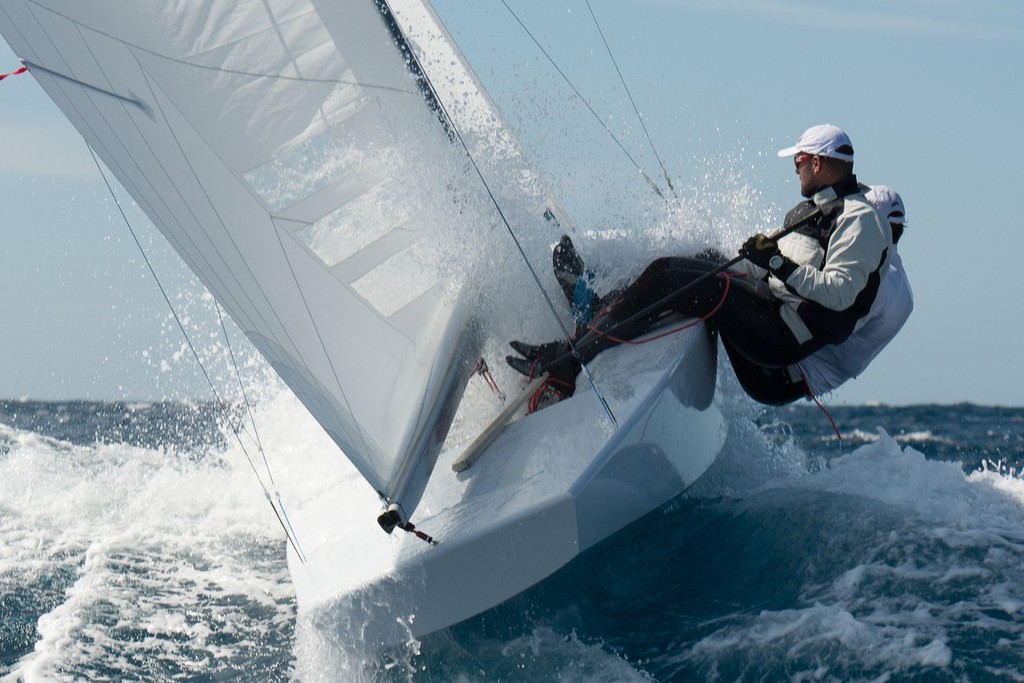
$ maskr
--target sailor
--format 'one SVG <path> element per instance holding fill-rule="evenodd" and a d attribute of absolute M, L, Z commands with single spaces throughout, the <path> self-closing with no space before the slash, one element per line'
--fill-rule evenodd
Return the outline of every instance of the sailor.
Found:
<path fill-rule="evenodd" d="M 866 197 L 890 223 L 893 244 L 890 267 L 886 277 L 886 284 L 877 297 L 867 321 L 841 344 L 826 346 L 798 363 L 800 373 L 804 379 L 800 384 L 801 393 L 793 398 L 805 395 L 820 396 L 835 389 L 850 379 L 859 376 L 881 351 L 897 334 L 910 316 L 914 306 L 913 293 L 897 249 L 897 244 L 904 232 L 906 217 L 903 199 L 891 187 L 876 184 L 866 193 Z"/>
<path fill-rule="evenodd" d="M 913 310 L 913 292 L 895 245 L 904 232 L 905 212 L 902 197 L 888 186 L 876 185 L 864 195 L 889 222 L 893 244 L 890 267 L 866 321 L 841 343 L 827 345 L 795 364 L 782 368 L 756 367 L 741 357 L 730 356 L 736 375 L 747 394 L 763 404 L 782 405 L 799 399 L 821 396 L 836 389 L 850 379 L 858 377 L 901 329 Z"/>
<path fill-rule="evenodd" d="M 548 371 L 550 386 L 564 396 L 574 393 L 576 376 L 584 363 L 606 348 L 644 334 L 670 312 L 702 318 L 720 336 L 743 388 L 756 387 L 760 378 L 793 365 L 830 344 L 840 344 L 866 322 L 876 299 L 884 287 L 891 260 L 892 233 L 867 198 L 853 171 L 854 148 L 847 134 L 836 126 L 825 124 L 808 128 L 792 146 L 778 152 L 780 157 L 792 157 L 805 199 L 787 214 L 783 226 L 801 226 L 777 241 L 758 233 L 747 240 L 739 250 L 744 259 L 718 277 L 703 277 L 719 266 L 712 260 L 683 257 L 658 258 L 595 317 L 588 329 L 573 340 L 534 345 L 513 341 L 510 346 L 521 355 L 507 357 L 508 364 L 525 375 Z"/>

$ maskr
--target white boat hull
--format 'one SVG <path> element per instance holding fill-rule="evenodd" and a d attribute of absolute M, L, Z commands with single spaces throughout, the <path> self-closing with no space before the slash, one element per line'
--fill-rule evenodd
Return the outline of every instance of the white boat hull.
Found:
<path fill-rule="evenodd" d="M 701 327 L 640 346 L 620 347 L 603 353 L 589 365 L 619 425 L 615 429 L 582 377 L 576 396 L 512 423 L 470 469 L 455 475 L 449 467 L 459 451 L 442 454 L 414 520 L 417 526 L 439 541 L 434 547 L 408 534 L 389 546 L 374 577 L 364 574 L 368 557 L 351 539 L 334 536 L 324 527 L 312 535 L 316 544 L 305 543 L 306 566 L 289 556 L 302 618 L 324 638 L 343 643 L 357 637 L 369 651 L 432 633 L 487 610 L 544 579 L 577 555 L 681 493 L 711 465 L 725 440 L 726 423 L 713 402 L 716 371 L 715 342 Z M 355 581 L 344 568 L 355 561 L 364 569 L 363 577 Z"/>

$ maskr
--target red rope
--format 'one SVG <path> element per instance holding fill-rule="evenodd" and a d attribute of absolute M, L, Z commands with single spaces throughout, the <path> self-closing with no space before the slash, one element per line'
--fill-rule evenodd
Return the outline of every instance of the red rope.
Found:
<path fill-rule="evenodd" d="M 23 66 L 18 69 L 12 72 L 4 74 L 0 74 L 0 81 L 10 76 L 19 75 L 24 73 L 28 71 L 28 67 Z"/>
<path fill-rule="evenodd" d="M 621 339 L 608 335 L 607 338 L 618 343 L 638 345 L 645 344 L 688 329 L 701 322 L 705 322 L 717 313 L 723 306 L 729 292 L 733 275 L 723 271 L 719 276 L 725 278 L 726 284 L 721 298 L 712 310 L 700 318 L 687 323 L 677 328 L 672 329 L 641 341 Z M 839 441 L 842 442 L 842 435 L 833 417 L 825 407 L 814 394 L 802 369 L 797 365 L 800 374 L 808 395 L 828 419 Z M 588 329 L 596 333 L 602 333 L 591 325 Z M 607 312 L 611 307 L 601 312 Z M 745 274 L 737 274 L 741 277 Z"/>
<path fill-rule="evenodd" d="M 620 344 L 642 345 L 691 328 L 713 317 L 723 306 L 730 290 L 733 275 L 724 271 L 717 275 L 724 278 L 726 283 L 721 298 L 711 311 L 699 318 L 641 341 L 623 339 L 607 335 L 608 339 Z M 528 413 L 536 412 L 545 394 L 550 392 L 564 398 L 564 393 L 558 390 L 555 383 L 571 389 L 570 384 L 557 380 L 549 379 L 535 391 L 528 404 Z M 842 442 L 842 435 L 833 417 L 814 394 L 802 369 L 797 365 L 800 374 L 808 395 L 828 419 L 838 439 Z M 614 302 L 600 311 L 599 316 L 609 312 L 619 302 Z M 588 326 L 589 330 L 598 334 L 604 334 L 593 326 Z M 530 374 L 531 380 L 537 364 L 535 363 Z M 735 276 L 743 277 L 745 274 L 736 274 Z"/>
<path fill-rule="evenodd" d="M 641 341 L 621 339 L 610 335 L 606 335 L 608 339 L 620 344 L 642 345 L 691 328 L 702 322 L 705 322 L 716 314 L 723 306 L 730 290 L 732 276 L 726 272 L 718 273 L 718 276 L 724 278 L 726 283 L 723 293 L 719 301 L 710 312 L 699 318 L 673 329 L 668 330 Z M 596 333 L 603 334 L 591 325 L 588 329 Z"/>
<path fill-rule="evenodd" d="M 415 535 L 429 544 L 433 545 L 437 545 L 437 541 L 427 534 L 419 530 L 410 522 L 404 524 L 398 523 L 397 527 L 405 531 Z"/>
<path fill-rule="evenodd" d="M 642 345 L 691 328 L 702 322 L 705 322 L 713 316 L 721 309 L 725 302 L 731 287 L 731 275 L 724 271 L 717 276 L 724 278 L 726 282 L 724 290 L 720 300 L 708 313 L 701 317 L 678 327 L 663 332 L 641 341 L 620 339 L 604 333 L 592 326 L 587 327 L 590 331 L 606 336 L 610 340 L 620 344 Z M 527 412 L 531 414 L 537 411 L 545 395 L 552 394 L 560 398 L 565 398 L 565 393 L 559 389 L 559 385 L 565 388 L 572 389 L 572 385 L 563 381 L 549 378 L 534 392 L 528 403 Z M 616 301 L 601 310 L 598 315 L 602 315 L 612 310 L 618 302 Z M 536 362 L 530 372 L 530 379 L 534 377 L 533 371 L 537 369 Z"/>
<path fill-rule="evenodd" d="M 566 397 L 566 392 L 558 387 L 561 387 L 566 390 L 572 390 L 575 386 L 565 381 L 548 377 L 533 393 L 527 403 L 527 414 L 532 414 L 538 410 L 544 397 L 549 394 L 556 396 L 561 400 Z M 528 376 L 529 380 L 533 380 L 539 367 L 539 361 L 535 361 L 532 365 Z"/>
<path fill-rule="evenodd" d="M 527 413 L 531 414 L 537 411 L 544 396 L 549 394 L 555 396 L 560 400 L 566 397 L 566 392 L 559 388 L 574 389 L 573 385 L 564 381 L 548 377 L 544 382 L 533 394 L 529 400 L 527 406 Z"/>
<path fill-rule="evenodd" d="M 546 389 L 546 382 L 536 390 L 528 401 L 527 410 L 527 414 L 532 414 L 537 411 Z"/>
<path fill-rule="evenodd" d="M 800 374 L 806 390 L 807 394 L 828 419 L 839 441 L 842 442 L 842 435 L 833 417 L 822 403 L 821 404 L 815 395 L 801 367 L 797 363 L 797 368 Z"/>
<path fill-rule="evenodd" d="M 506 397 L 505 393 L 500 389 L 490 372 L 487 364 L 484 358 L 482 357 L 478 360 L 473 372 L 474 374 L 478 374 L 483 377 L 486 382 L 493 392 L 497 393 L 501 400 L 504 401 Z"/>

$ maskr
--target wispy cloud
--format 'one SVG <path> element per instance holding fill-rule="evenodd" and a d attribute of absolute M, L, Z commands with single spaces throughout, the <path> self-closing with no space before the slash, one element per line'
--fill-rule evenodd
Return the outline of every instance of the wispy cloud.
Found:
<path fill-rule="evenodd" d="M 96 168 L 88 152 L 85 142 L 69 124 L 47 126 L 43 124 L 16 125 L 8 123 L 0 123 L 0 139 L 4 140 L 4 150 L 0 157 L 0 176 L 34 176 L 65 177 L 95 174 Z"/>
<path fill-rule="evenodd" d="M 718 0 L 712 3 L 701 0 L 657 0 L 667 6 L 686 7 L 703 12 L 766 18 L 780 23 L 817 30 L 869 32 L 904 37 L 984 41 L 1024 42 L 1024 4 L 1016 0 L 1004 3 L 979 1 L 947 0 L 897 2 L 880 0 L 841 5 L 800 0 Z"/>

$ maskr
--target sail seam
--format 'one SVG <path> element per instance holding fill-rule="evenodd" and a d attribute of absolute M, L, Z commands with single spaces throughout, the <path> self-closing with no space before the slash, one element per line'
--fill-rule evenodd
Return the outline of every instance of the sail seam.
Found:
<path fill-rule="evenodd" d="M 667 201 L 660 188 L 635 159 L 598 113 L 568 77 L 516 13 L 505 0 L 500 0 L 506 9 L 569 87 L 582 104 L 586 107 L 612 140 L 629 160 L 658 196 Z"/>
<path fill-rule="evenodd" d="M 206 369 L 170 299 L 145 251 L 103 171 L 94 152 L 89 148 L 90 154 L 129 231 L 175 320 L 204 377 L 212 390 L 217 404 L 225 408 L 227 404 L 220 396 L 213 381 Z M 240 428 L 236 428 L 229 417 L 228 424 L 248 462 L 290 543 L 302 562 L 306 560 L 290 522 L 283 504 L 278 493 L 276 506 L 271 497 L 271 493 L 255 465 L 241 437 Z M 261 444 L 258 447 L 263 457 L 268 476 L 273 486 L 273 476 Z M 254 421 L 253 425 L 258 445 L 259 440 Z M 242 379 L 238 376 L 240 387 Z M 248 409 L 248 401 L 246 397 L 246 405 Z M 245 397 L 244 387 L 242 392 Z M 225 338 L 227 334 L 224 328 Z"/>
<path fill-rule="evenodd" d="M 139 192 L 137 184 L 131 180 L 136 174 L 127 173 L 120 163 L 116 163 L 117 155 L 112 154 L 102 142 L 102 136 L 100 136 L 96 130 L 88 121 L 88 119 L 84 112 L 79 108 L 74 99 L 65 95 L 68 101 L 69 106 L 73 107 L 78 114 L 82 122 L 82 125 L 86 126 L 100 144 L 100 147 L 108 152 L 106 156 L 113 161 L 108 162 L 112 168 L 121 168 L 122 170 L 120 177 L 125 178 L 124 184 L 133 186 L 137 189 L 133 196 L 145 196 L 144 194 Z M 152 149 L 150 149 L 151 154 L 171 184 L 175 189 L 183 205 L 186 206 L 190 214 L 192 214 L 194 220 L 198 222 L 198 218 L 194 213 L 174 183 L 172 177 L 163 166 L 159 159 L 159 156 L 154 153 Z M 189 238 L 188 241 L 192 248 L 186 250 L 197 255 L 197 259 L 207 263 L 207 273 L 216 273 L 213 269 L 209 268 L 209 261 L 205 257 L 205 251 L 199 248 L 199 247 L 191 238 L 187 233 L 183 233 Z M 50 46 L 54 53 L 60 56 L 66 68 L 71 68 L 67 62 L 63 57 L 61 49 L 50 40 Z M 160 201 L 164 208 L 163 212 L 173 218 L 174 218 L 174 213 L 166 203 L 167 202 Z M 180 250 L 185 250 L 182 242 L 176 239 L 172 239 L 168 235 L 168 240 L 176 244 L 180 247 Z M 94 56 L 94 62 L 99 71 L 105 75 L 105 71 Z M 146 142 L 146 138 L 142 135 L 137 126 L 135 126 L 145 144 L 149 147 L 148 142 Z M 219 276 L 211 275 L 209 276 L 213 277 L 217 280 L 223 282 L 223 281 Z M 140 168 L 137 175 L 145 177 Z M 102 113 L 97 111 L 97 112 L 104 121 L 106 120 Z M 250 299 L 250 307 L 255 310 L 258 310 L 257 307 L 253 306 Z M 131 116 L 127 116 L 134 126 L 135 124 Z M 43 34 L 49 39 L 49 34 L 43 30 Z M 120 138 L 115 135 L 114 139 L 120 142 Z M 76 81 L 74 79 L 65 79 L 72 82 Z M 139 62 L 140 71 L 144 71 Z M 88 45 L 83 36 L 83 41 L 88 47 Z M 80 29 L 76 24 L 76 30 Z M 39 22 L 38 17 L 35 21 Z M 126 155 L 130 158 L 131 158 L 131 155 Z M 125 149 L 126 153 L 129 150 Z M 173 220 L 177 223 L 176 219 Z M 91 55 L 91 47 L 90 50 Z"/>
<path fill-rule="evenodd" d="M 183 149 L 177 135 L 169 124 L 169 120 L 162 110 L 160 102 L 153 90 L 153 84 L 137 55 L 132 53 L 140 72 L 144 76 L 154 103 L 164 121 L 168 123 L 168 130 L 192 176 L 196 181 L 197 185 L 205 196 L 206 192 L 199 178 Z M 170 184 L 174 189 L 181 202 L 197 224 L 201 222 L 193 209 L 184 197 L 174 181 L 172 175 L 168 172 L 160 158 L 150 147 L 147 139 L 138 128 L 133 118 L 129 114 L 128 118 L 135 127 L 141 139 L 149 150 L 155 162 L 161 169 Z M 234 281 L 240 286 L 233 288 L 222 288 L 226 291 L 231 290 L 246 292 L 245 297 L 248 301 L 248 305 L 242 307 L 240 298 L 233 296 L 229 298 L 235 301 L 240 312 L 245 309 L 250 310 L 244 315 L 253 316 L 264 321 L 264 327 L 271 328 L 269 321 L 259 312 L 260 308 L 254 304 L 254 298 L 248 294 L 249 289 L 241 286 L 241 282 L 235 277 Z M 207 251 L 201 248 L 192 240 L 189 231 L 181 231 L 186 237 L 191 248 L 184 250 L 190 253 L 199 261 L 205 263 L 207 276 L 223 282 L 222 278 L 218 275 L 219 269 L 210 268 L 210 262 L 206 255 Z M 343 388 L 342 388 L 335 369 L 314 321 L 313 325 L 317 332 L 321 347 L 334 374 L 343 401 L 351 414 L 351 405 Z M 281 330 L 291 347 L 291 351 L 297 358 L 301 359 L 303 355 L 291 337 L 287 327 L 280 318 L 275 315 L 276 327 Z M 84 123 L 98 140 L 103 140 L 93 126 L 87 123 L 87 118 L 74 102 L 73 98 L 67 98 L 82 119 Z M 357 422 L 353 422 L 355 425 L 357 438 L 363 443 L 364 452 L 369 452 L 366 438 Z M 248 265 L 242 260 L 245 267 L 257 289 L 263 296 L 264 301 L 268 300 L 266 294 L 258 284 L 258 281 L 252 273 Z M 207 197 L 206 202 L 220 224 L 225 225 L 214 203 Z M 71 22 L 77 30 L 88 27 L 73 20 L 55 11 L 55 14 Z M 285 252 L 284 258 L 289 267 L 292 278 L 300 292 L 302 291 L 295 279 L 294 269 Z M 273 220 L 269 220 L 279 243 L 284 253 L 280 240 L 280 230 Z M 237 246 L 229 231 L 225 230 L 226 237 L 237 253 L 241 253 Z M 173 218 L 175 214 L 165 202 L 161 202 L 164 207 L 163 213 Z M 211 244 L 210 249 L 219 256 L 222 262 L 226 262 L 222 252 Z M 93 56 L 94 63 L 99 72 L 106 75 L 105 70 L 97 59 Z M 51 47 L 57 55 L 62 55 L 61 50 L 51 42 Z M 133 46 L 125 41 L 118 41 L 129 49 L 130 54 Z M 92 51 L 87 41 L 82 37 L 83 41 L 91 55 Z M 122 168 L 122 177 L 131 178 L 133 174 L 125 173 Z M 115 40 L 119 40 L 102 32 L 95 32 Z M 61 58 L 67 68 L 67 59 Z M 140 170 L 139 176 L 146 177 Z M 122 100 L 122 107 L 128 104 Z M 109 158 L 117 157 L 108 153 Z M 180 240 L 172 240 L 180 245 Z M 39 5 L 33 2 L 32 4 L 38 7 Z M 113 137 L 119 140 L 118 135 Z M 108 85 L 111 82 L 107 78 Z M 121 164 L 115 164 L 118 168 Z M 210 151 L 215 154 L 211 147 Z M 140 194 L 137 189 L 136 194 Z M 309 312 L 307 303 L 307 313 Z"/>
<path fill-rule="evenodd" d="M 330 368 L 341 397 L 350 413 L 355 415 L 339 377 L 331 355 L 328 351 L 319 328 L 310 308 L 303 289 L 300 285 L 292 263 L 283 244 L 281 236 L 282 230 L 268 213 L 268 221 L 272 229 L 284 260 L 288 267 L 291 278 L 302 300 L 311 324 L 316 333 L 321 349 Z M 168 129 L 180 151 L 185 162 L 204 195 L 206 191 L 182 147 L 177 135 L 168 124 Z M 304 355 L 292 339 L 286 325 L 275 315 L 278 324 L 283 333 L 290 343 L 297 358 L 302 359 Z M 364 453 L 370 454 L 368 443 L 362 429 L 356 420 L 352 420 L 356 433 L 363 446 Z M 207 202 L 221 224 L 225 224 L 214 203 L 207 196 Z M 147 83 L 152 87 L 148 74 L 139 62 L 140 71 L 145 75 Z M 237 246 L 229 231 L 225 230 L 228 239 L 237 250 Z M 167 120 L 163 113 L 160 103 L 154 96 L 157 107 L 161 109 L 161 115 Z M 252 274 L 247 262 L 244 267 Z M 262 288 L 257 284 L 257 288 L 263 293 Z M 254 275 L 253 280 L 258 283 Z"/>
<path fill-rule="evenodd" d="M 54 9 L 40 4 L 34 0 L 24 0 L 27 4 L 31 4 L 71 23 L 78 28 L 88 30 L 135 50 L 168 62 L 203 70 L 267 80 L 281 80 L 317 84 L 330 84 L 347 85 L 402 94 L 415 95 L 419 93 L 415 90 L 386 85 L 336 78 L 316 78 L 254 72 L 210 66 L 170 56 L 128 41 L 79 21 Z"/>

